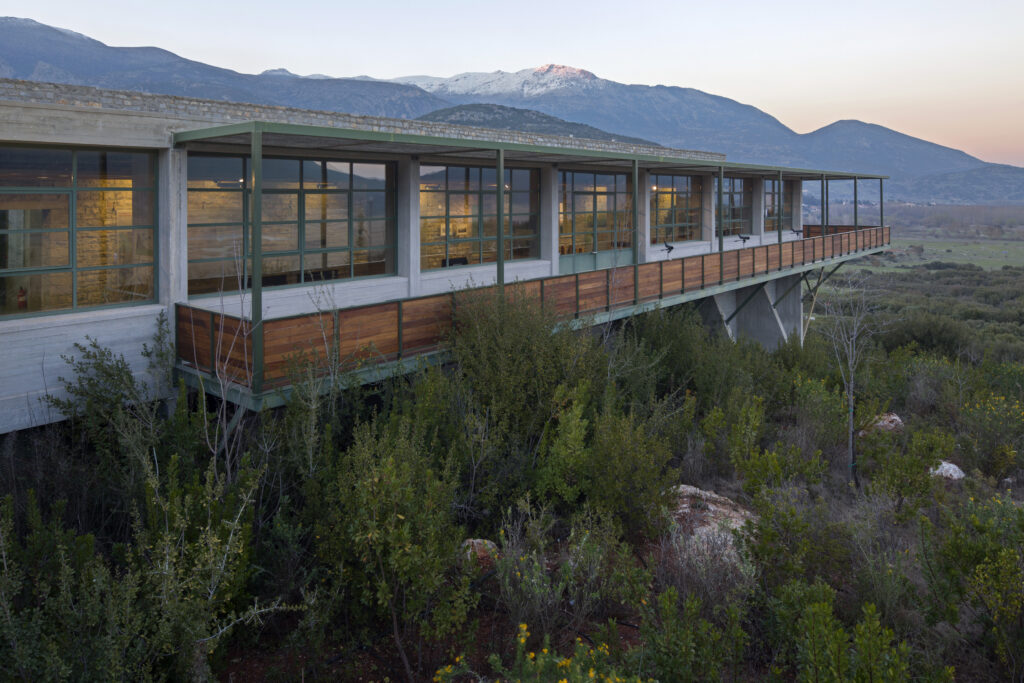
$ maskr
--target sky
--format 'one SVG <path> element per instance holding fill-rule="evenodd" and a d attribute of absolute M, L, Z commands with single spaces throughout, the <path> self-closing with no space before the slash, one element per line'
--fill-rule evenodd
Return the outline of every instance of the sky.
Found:
<path fill-rule="evenodd" d="M 756 106 L 802 134 L 842 119 L 859 119 L 965 151 L 986 161 L 1024 165 L 1024 2 L 995 0 L 888 0 L 803 1 L 779 0 L 626 1 L 520 0 L 495 4 L 454 0 L 326 1 L 143 1 L 0 0 L 0 15 L 19 16 L 79 32 L 113 46 L 159 46 L 187 58 L 248 73 L 283 67 L 295 73 L 386 78 L 409 75 L 449 76 L 466 71 L 515 71 L 553 62 L 585 69 L 603 78 L 629 83 L 691 87 Z"/>

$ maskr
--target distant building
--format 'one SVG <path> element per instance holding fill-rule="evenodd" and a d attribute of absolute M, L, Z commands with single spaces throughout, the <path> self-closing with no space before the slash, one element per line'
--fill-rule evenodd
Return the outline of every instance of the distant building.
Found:
<path fill-rule="evenodd" d="M 0 433 L 57 420 L 40 400 L 68 370 L 61 358 L 89 336 L 125 355 L 140 373 L 145 371 L 139 350 L 153 337 L 159 313 L 166 312 L 174 327 L 180 370 L 189 382 L 253 409 L 279 401 L 291 354 L 362 359 L 362 371 L 385 372 L 434 349 L 450 318 L 455 290 L 503 284 L 535 295 L 566 316 L 598 321 L 697 299 L 730 335 L 747 334 L 770 347 L 801 331 L 800 278 L 804 272 L 881 250 L 890 238 L 882 226 L 808 226 L 801 216 L 802 183 L 841 179 L 872 180 L 881 189 L 881 177 L 728 163 L 724 155 L 554 136 L 0 79 Z"/>

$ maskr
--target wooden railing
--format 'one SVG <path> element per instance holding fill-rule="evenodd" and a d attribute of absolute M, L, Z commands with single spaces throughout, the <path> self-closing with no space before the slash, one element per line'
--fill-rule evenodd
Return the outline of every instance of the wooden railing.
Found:
<path fill-rule="evenodd" d="M 251 323 L 239 317 L 210 312 L 184 304 L 177 304 L 177 355 L 183 365 L 245 387 L 253 387 L 257 372 L 265 389 L 287 385 L 290 365 L 298 354 L 313 362 L 327 361 L 329 355 L 350 365 L 392 361 L 435 351 L 450 330 L 454 313 L 463 297 L 472 292 L 488 291 L 488 287 L 266 320 L 263 324 L 263 363 L 252 358 Z M 875 227 L 834 233 L 829 235 L 636 265 L 506 284 L 506 291 L 536 298 L 561 318 L 577 318 L 662 299 L 887 245 L 890 240 L 890 228 Z"/>

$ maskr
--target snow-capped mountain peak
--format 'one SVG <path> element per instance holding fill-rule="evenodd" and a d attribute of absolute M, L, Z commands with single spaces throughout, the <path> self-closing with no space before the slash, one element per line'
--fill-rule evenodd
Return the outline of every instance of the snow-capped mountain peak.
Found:
<path fill-rule="evenodd" d="M 442 78 L 427 76 L 413 76 L 397 78 L 394 82 L 415 85 L 440 96 L 451 95 L 507 95 L 511 94 L 529 97 L 568 87 L 593 87 L 603 82 L 591 72 L 572 67 L 554 64 L 547 64 L 539 67 L 512 72 L 497 71 L 488 73 L 474 72 L 461 73 L 449 78 Z"/>

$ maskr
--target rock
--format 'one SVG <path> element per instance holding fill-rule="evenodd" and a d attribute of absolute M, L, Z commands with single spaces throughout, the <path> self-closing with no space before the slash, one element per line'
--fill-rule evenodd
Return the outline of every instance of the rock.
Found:
<path fill-rule="evenodd" d="M 955 464 L 945 461 L 940 461 L 939 465 L 931 470 L 930 473 L 933 476 L 940 477 L 949 480 L 962 480 L 965 476 L 964 472 Z"/>
<path fill-rule="evenodd" d="M 898 433 L 903 431 L 904 427 L 904 422 L 897 414 L 889 412 L 877 416 L 874 423 L 866 429 L 858 432 L 858 436 L 863 437 L 870 431 L 881 431 Z"/>
<path fill-rule="evenodd" d="M 495 561 L 499 556 L 498 548 L 495 543 L 486 539 L 466 539 L 462 544 L 466 559 L 472 561 L 475 559 L 477 565 L 484 571 L 489 571 L 495 567 Z"/>
<path fill-rule="evenodd" d="M 747 521 L 756 517 L 751 511 L 732 500 L 716 493 L 688 485 L 678 485 L 675 490 L 678 495 L 678 501 L 673 517 L 682 529 L 692 535 L 704 535 L 712 533 L 728 532 L 739 528 Z"/>

